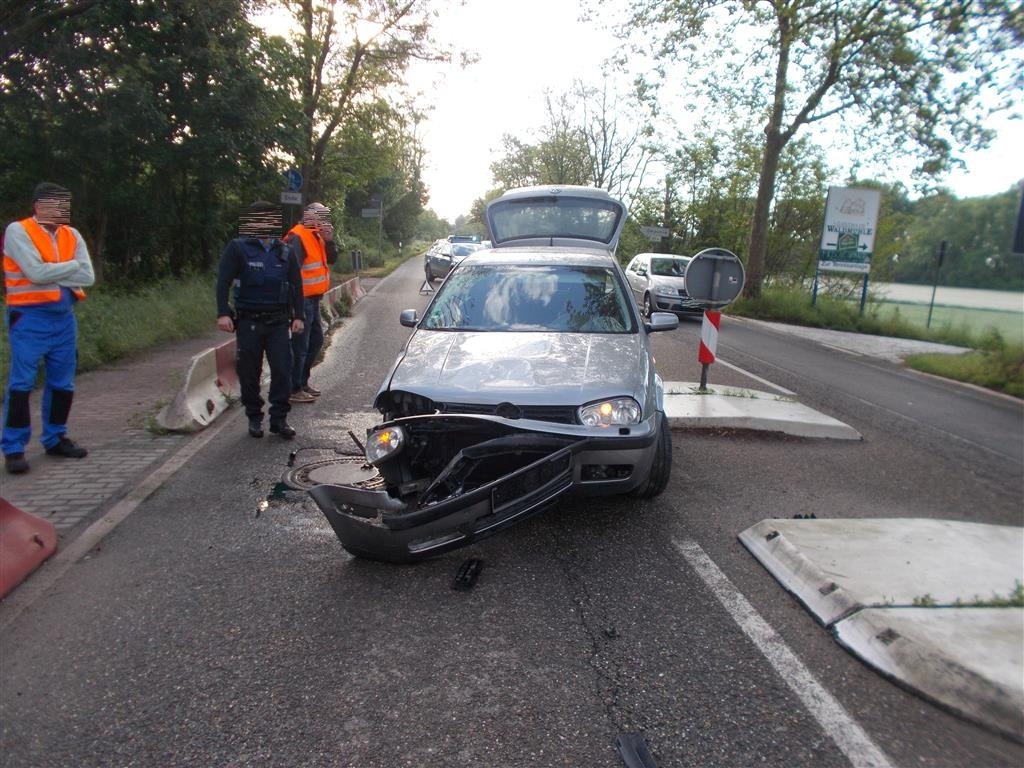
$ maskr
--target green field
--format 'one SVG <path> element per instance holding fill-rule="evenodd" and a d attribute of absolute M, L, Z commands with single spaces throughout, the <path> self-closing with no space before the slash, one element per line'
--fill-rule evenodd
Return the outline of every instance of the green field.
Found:
<path fill-rule="evenodd" d="M 1019 345 L 1024 344 L 1024 314 L 1016 312 L 937 305 L 933 308 L 930 329 L 935 330 L 949 330 L 963 332 L 976 339 L 980 339 L 992 329 L 996 330 L 1008 344 Z M 923 329 L 927 323 L 929 306 L 921 304 L 902 302 L 872 301 L 866 310 L 875 313 L 882 319 L 889 319 L 898 314 L 904 320 Z"/>

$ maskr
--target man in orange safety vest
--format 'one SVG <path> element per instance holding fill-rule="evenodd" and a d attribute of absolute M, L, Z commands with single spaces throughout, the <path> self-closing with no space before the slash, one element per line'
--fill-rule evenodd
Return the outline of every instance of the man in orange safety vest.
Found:
<path fill-rule="evenodd" d="M 330 289 L 330 266 L 336 262 L 338 253 L 328 207 L 317 201 L 305 207 L 302 222 L 293 227 L 285 236 L 284 242 L 291 246 L 299 261 L 302 278 L 304 317 L 304 330 L 292 337 L 293 356 L 290 401 L 294 403 L 311 403 L 322 393 L 309 384 L 310 372 L 324 343 L 324 332 L 320 312 L 321 297 Z"/>
<path fill-rule="evenodd" d="M 2 444 L 6 471 L 15 475 L 30 471 L 24 452 L 31 438 L 30 395 L 35 387 L 40 359 L 46 364 L 41 409 L 41 441 L 47 455 L 64 458 L 84 458 L 88 452 L 67 437 L 67 422 L 72 403 L 77 356 L 77 324 L 74 305 L 85 298 L 84 288 L 95 283 L 94 269 L 81 233 L 70 226 L 71 193 L 60 185 L 44 182 L 36 186 L 32 198 L 32 216 L 12 223 L 6 228 L 3 246 L 3 266 L 11 360 L 4 405 Z"/>

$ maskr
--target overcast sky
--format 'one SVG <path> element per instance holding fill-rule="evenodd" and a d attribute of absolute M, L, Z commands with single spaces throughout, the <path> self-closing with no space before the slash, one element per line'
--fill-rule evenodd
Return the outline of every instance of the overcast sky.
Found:
<path fill-rule="evenodd" d="M 437 20 L 436 34 L 440 41 L 473 51 L 480 60 L 466 69 L 428 65 L 417 66 L 412 73 L 413 84 L 427 93 L 434 110 L 418 130 L 427 153 L 423 175 L 430 193 L 429 207 L 448 221 L 468 213 L 472 203 L 494 185 L 488 168 L 500 155 L 502 135 L 508 133 L 526 140 L 545 122 L 544 95 L 546 88 L 557 94 L 568 89 L 576 78 L 597 85 L 602 62 L 618 45 L 610 33 L 578 21 L 580 0 L 523 0 L 499 4 L 491 0 L 467 0 L 464 7 L 445 10 Z M 944 183 L 960 198 L 1000 193 L 1024 177 L 1024 124 L 1003 122 L 998 139 L 988 151 L 967 156 L 969 170 L 951 175 Z M 834 183 L 840 183 L 847 169 L 841 169 Z"/>

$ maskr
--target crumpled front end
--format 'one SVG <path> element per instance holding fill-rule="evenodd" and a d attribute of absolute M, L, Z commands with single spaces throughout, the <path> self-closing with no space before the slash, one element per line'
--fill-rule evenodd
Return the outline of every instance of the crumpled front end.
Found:
<path fill-rule="evenodd" d="M 411 562 L 468 544 L 545 508 L 573 486 L 574 455 L 590 441 L 586 437 L 551 433 L 549 428 L 534 429 L 496 417 L 433 415 L 398 419 L 371 430 L 367 451 L 385 482 L 386 490 L 372 490 L 342 485 L 317 485 L 309 491 L 345 548 L 356 556 L 393 562 Z M 375 439 L 389 443 L 383 448 L 374 445 Z M 376 453 L 394 451 L 376 459 Z"/>

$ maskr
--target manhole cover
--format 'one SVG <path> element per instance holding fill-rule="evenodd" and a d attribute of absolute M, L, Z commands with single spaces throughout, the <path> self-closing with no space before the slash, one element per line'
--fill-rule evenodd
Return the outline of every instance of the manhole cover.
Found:
<path fill-rule="evenodd" d="M 282 477 L 282 481 L 290 487 L 299 490 L 307 490 L 316 485 L 328 484 L 337 485 L 350 485 L 371 490 L 384 489 L 384 482 L 375 468 L 366 464 L 364 458 L 359 456 L 348 456 L 321 460 L 289 469 Z"/>

